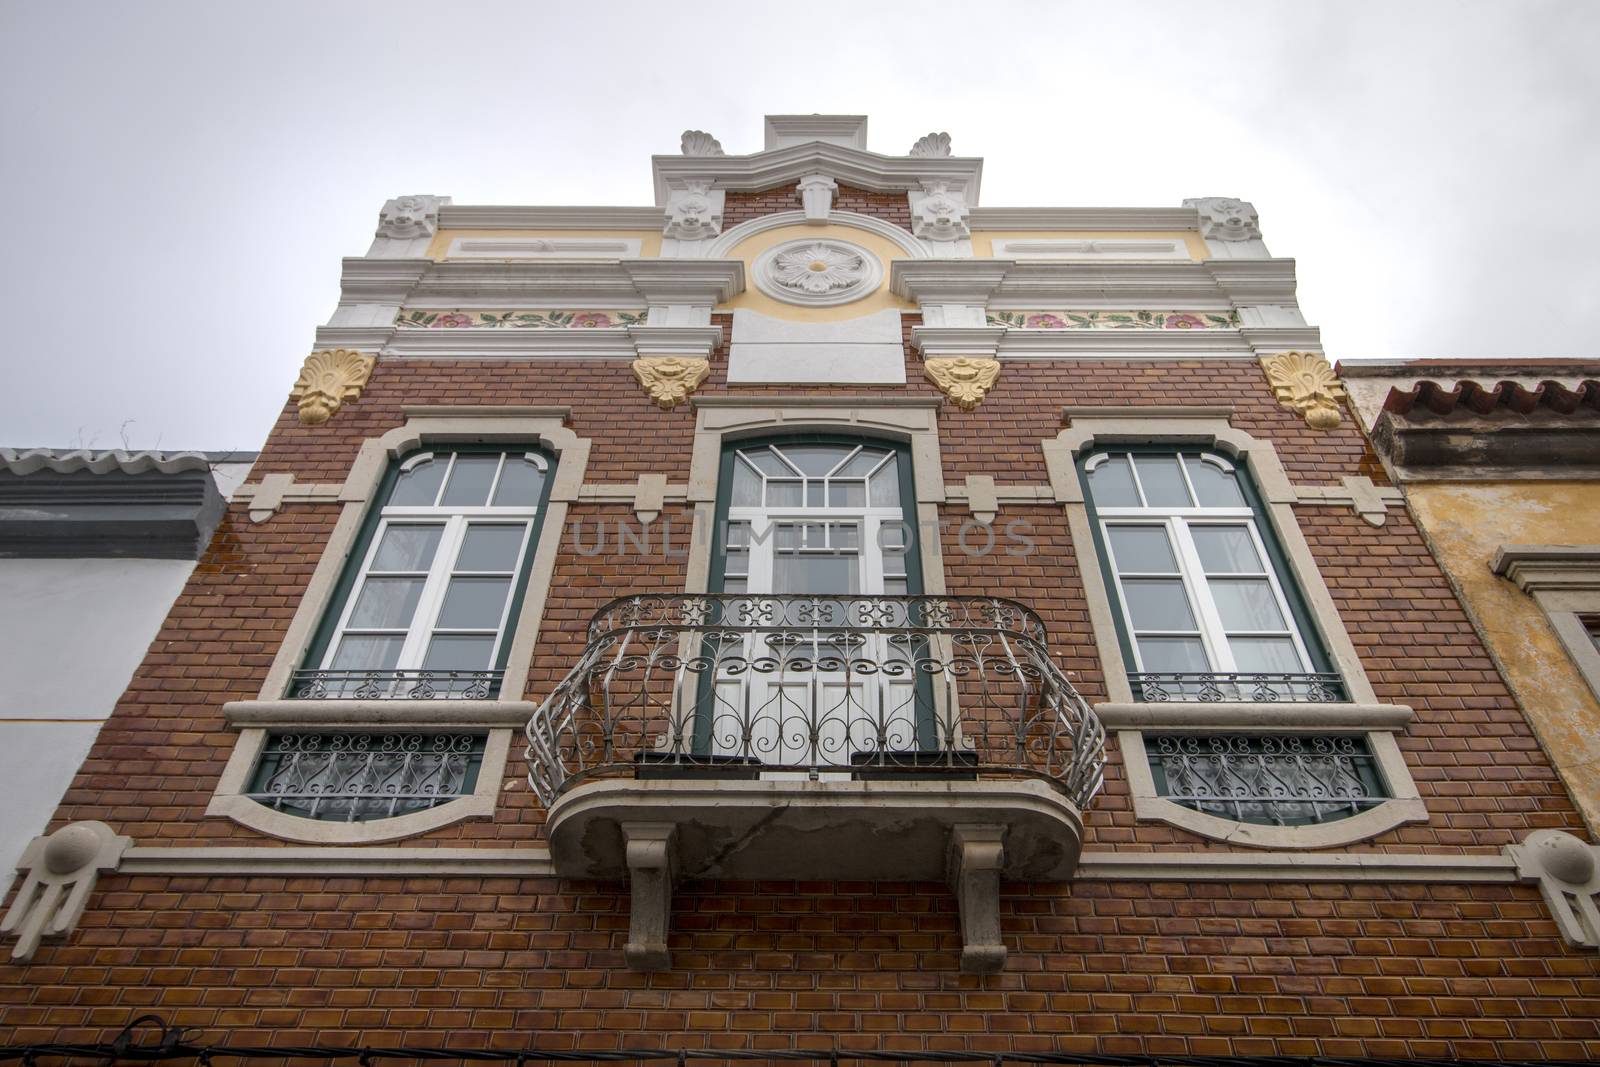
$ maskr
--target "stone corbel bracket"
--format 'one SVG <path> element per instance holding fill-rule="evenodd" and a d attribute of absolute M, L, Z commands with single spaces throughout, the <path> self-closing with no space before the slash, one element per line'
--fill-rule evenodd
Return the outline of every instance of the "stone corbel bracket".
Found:
<path fill-rule="evenodd" d="M 1403 506 L 1404 497 L 1401 489 L 1391 486 L 1377 486 L 1367 476 L 1344 476 L 1339 485 L 1319 486 L 1295 485 L 1296 503 L 1349 506 L 1369 525 L 1380 527 L 1385 524 L 1388 506 Z"/>
<path fill-rule="evenodd" d="M 347 349 L 316 350 L 307 357 L 290 395 L 297 400 L 300 423 L 313 427 L 326 422 L 337 413 L 346 401 L 358 398 L 368 381 L 376 363 L 376 357 Z"/>
<path fill-rule="evenodd" d="M 688 484 L 669 484 L 664 474 L 641 474 L 636 484 L 588 484 L 580 487 L 578 499 L 582 502 L 599 503 L 625 502 L 631 504 L 636 518 L 643 524 L 653 523 L 667 503 L 687 503 L 689 498 Z"/>
<path fill-rule="evenodd" d="M 825 174 L 812 174 L 800 179 L 798 185 L 807 224 L 824 225 L 828 223 L 834 197 L 838 188 L 837 183 Z"/>
<path fill-rule="evenodd" d="M 946 499 L 952 502 L 964 503 L 978 522 L 991 525 L 996 519 L 999 509 L 1006 504 L 1050 503 L 1055 500 L 1054 492 L 1049 485 L 996 485 L 991 475 L 969 475 L 963 484 L 946 485 Z"/>
<path fill-rule="evenodd" d="M 1588 844 L 1561 830 L 1544 829 L 1532 832 L 1520 845 L 1505 846 L 1504 854 L 1516 863 L 1518 873 L 1523 880 L 1536 881 L 1564 939 L 1572 944 L 1600 949 L 1600 846 Z"/>
<path fill-rule="evenodd" d="M 643 971 L 667 970 L 671 965 L 667 939 L 670 921 L 671 897 L 677 875 L 674 844 L 675 826 L 670 823 L 640 823 L 626 822 L 621 824 L 630 883 L 631 900 L 629 934 L 624 949 L 624 959 L 631 969 Z"/>
<path fill-rule="evenodd" d="M 998 378 L 1001 367 L 997 359 L 962 357 L 928 358 L 924 360 L 925 376 L 935 384 L 944 395 L 963 411 L 974 411 L 993 388 Z"/>
<path fill-rule="evenodd" d="M 263 475 L 260 481 L 239 486 L 234 492 L 233 500 L 248 504 L 250 520 L 255 524 L 269 520 L 285 504 L 312 503 L 338 503 L 343 488 L 342 484 L 296 484 L 293 473 L 273 473 Z"/>
<path fill-rule="evenodd" d="M 1004 859 L 1004 828 L 998 825 L 956 826 L 952 831 L 948 860 L 948 877 L 957 896 L 962 934 L 961 970 L 973 973 L 994 973 L 1004 968 L 1006 949 L 1001 937 L 999 907 L 999 878 Z"/>
<path fill-rule="evenodd" d="M 704 358 L 673 356 L 642 356 L 631 364 L 634 375 L 651 400 L 665 411 L 687 401 L 690 395 L 708 378 L 710 371 L 709 361 Z"/>
<path fill-rule="evenodd" d="M 116 869 L 133 842 L 131 838 L 117 835 L 111 827 L 95 820 L 73 823 L 29 842 L 17 866 L 27 874 L 0 926 L 0 932 L 18 937 L 11 959 L 25 961 L 32 959 L 43 937 L 64 937 L 76 927 L 101 871 Z"/>

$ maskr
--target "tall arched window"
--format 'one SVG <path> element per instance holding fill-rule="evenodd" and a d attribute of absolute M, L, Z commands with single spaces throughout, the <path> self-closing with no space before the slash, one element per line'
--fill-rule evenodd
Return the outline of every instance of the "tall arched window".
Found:
<path fill-rule="evenodd" d="M 1342 688 L 1311 626 L 1246 475 L 1226 458 L 1209 452 L 1129 448 L 1089 454 L 1082 464 L 1107 579 L 1117 598 L 1119 631 L 1132 667 L 1130 679 L 1134 693 L 1146 700 L 1341 700 Z"/>
<path fill-rule="evenodd" d="M 547 495 L 552 462 L 542 451 L 460 447 L 417 452 L 395 463 L 378 492 L 379 505 L 369 517 L 292 692 L 299 697 L 414 698 L 447 697 L 486 698 L 496 696 Z"/>

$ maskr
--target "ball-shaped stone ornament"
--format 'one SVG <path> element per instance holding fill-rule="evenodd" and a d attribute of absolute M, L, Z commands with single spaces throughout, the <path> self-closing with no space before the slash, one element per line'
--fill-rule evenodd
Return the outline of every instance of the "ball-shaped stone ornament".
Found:
<path fill-rule="evenodd" d="M 52 833 L 45 846 L 43 857 L 45 867 L 53 874 L 64 875 L 80 870 L 91 862 L 99 851 L 100 837 L 90 826 L 75 822 Z"/>
<path fill-rule="evenodd" d="M 1587 883 L 1593 876 L 1595 869 L 1595 857 L 1590 847 L 1571 834 L 1558 831 L 1545 837 L 1532 846 L 1543 868 L 1556 878 L 1570 884 L 1579 885 Z"/>

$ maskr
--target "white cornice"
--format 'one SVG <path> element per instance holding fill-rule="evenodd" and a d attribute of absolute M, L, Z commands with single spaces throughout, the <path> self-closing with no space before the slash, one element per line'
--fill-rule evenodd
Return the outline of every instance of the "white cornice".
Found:
<path fill-rule="evenodd" d="M 1047 230 L 1051 231 L 1102 230 L 1199 231 L 1199 215 L 1195 208 L 1033 207 L 994 206 L 985 208 L 973 207 L 968 223 L 972 230 Z"/>
<path fill-rule="evenodd" d="M 1319 328 L 1310 326 L 1296 327 L 1258 327 L 1246 326 L 1240 328 L 1239 335 L 1256 351 L 1293 351 L 1322 352 Z"/>
<path fill-rule="evenodd" d="M 365 352 L 376 352 L 384 346 L 395 331 L 393 325 L 379 326 L 346 327 L 338 326 L 318 326 L 314 336 L 314 349 L 326 349 L 345 348 Z"/>
<path fill-rule="evenodd" d="M 893 157 L 836 144 L 813 142 L 744 156 L 702 156 L 658 155 L 652 157 L 656 203 L 665 208 L 671 184 L 697 178 L 714 180 L 717 188 L 728 191 L 753 191 L 797 182 L 802 178 L 818 172 L 845 184 L 877 192 L 905 192 L 921 188 L 924 181 L 946 181 L 951 191 L 961 194 L 969 205 L 978 204 L 982 160 L 974 157 Z"/>
<path fill-rule="evenodd" d="M 1021 261 L 1009 269 L 994 294 L 991 308 L 1099 307 L 1122 301 L 1122 306 L 1176 308 L 1231 308 L 1232 302 L 1204 263 L 1165 262 L 1136 264 L 1081 263 L 1066 261 Z"/>
<path fill-rule="evenodd" d="M 1457 855 L 1365 852 L 1361 853 L 1234 852 L 1138 853 L 1085 851 L 1081 854 L 1076 877 L 1104 880 L 1260 881 L 1331 882 L 1349 881 L 1446 883 L 1516 882 L 1519 878 L 1515 861 L 1501 855 Z"/>
<path fill-rule="evenodd" d="M 1546 591 L 1600 591 L 1600 545 L 1562 545 L 1506 544 L 1499 547 L 1490 563 L 1491 571 L 1512 581 L 1524 592 L 1531 593 Z"/>
<path fill-rule="evenodd" d="M 745 290 L 744 263 L 739 260 L 705 259 L 662 259 L 642 258 L 621 261 L 621 265 L 635 289 L 644 296 L 648 304 L 719 304 L 727 302 Z"/>
<path fill-rule="evenodd" d="M 430 261 L 423 259 L 404 259 L 400 260 L 348 257 L 342 260 L 341 283 L 341 303 L 400 303 L 432 266 Z"/>
<path fill-rule="evenodd" d="M 954 303 L 983 305 L 1015 265 L 1012 261 L 989 259 L 918 259 L 891 261 L 890 286 L 895 295 L 907 300 L 924 304 Z"/>
<path fill-rule="evenodd" d="M 1204 265 L 1219 286 L 1236 305 L 1292 305 L 1296 300 L 1295 261 L 1291 258 L 1272 258 L 1268 259 L 1214 259 L 1205 261 Z"/>
<path fill-rule="evenodd" d="M 517 230 L 610 229 L 659 231 L 663 224 L 663 208 L 656 206 L 447 206 L 439 208 L 439 225 L 441 229 L 498 229 Z"/>

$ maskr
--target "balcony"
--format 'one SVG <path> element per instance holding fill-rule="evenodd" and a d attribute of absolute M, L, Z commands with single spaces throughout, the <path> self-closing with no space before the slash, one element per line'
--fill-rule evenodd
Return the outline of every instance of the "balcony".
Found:
<path fill-rule="evenodd" d="M 301 669 L 293 672 L 288 695 L 295 700 L 434 700 L 439 699 L 488 700 L 499 690 L 504 671 L 496 670 L 461 670 Z"/>
<path fill-rule="evenodd" d="M 556 869 L 565 876 L 632 879 L 635 927 L 627 955 L 636 966 L 665 966 L 665 900 L 673 881 L 685 878 L 952 880 L 962 901 L 965 967 L 992 970 L 1002 959 L 995 899 L 999 879 L 1067 879 L 1077 866 L 1083 810 L 1101 785 L 1105 731 L 1048 652 L 1040 618 L 1016 602 L 990 596 L 635 595 L 612 602 L 593 617 L 583 655 L 527 724 L 530 782 L 549 810 L 547 828 Z"/>

